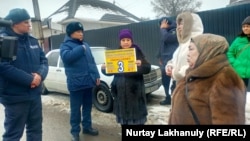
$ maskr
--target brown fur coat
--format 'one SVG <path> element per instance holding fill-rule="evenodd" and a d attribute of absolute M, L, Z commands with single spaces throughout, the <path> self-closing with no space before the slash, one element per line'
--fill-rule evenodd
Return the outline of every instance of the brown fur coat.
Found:
<path fill-rule="evenodd" d="M 242 80 L 235 72 L 229 64 L 225 54 L 221 54 L 213 58 L 199 66 L 199 67 L 188 72 L 185 78 L 181 79 L 176 88 L 173 94 L 172 103 L 172 107 L 169 119 L 169 124 L 196 124 L 193 118 L 187 103 L 189 102 L 197 116 L 201 124 L 245 124 L 245 115 L 246 93 L 246 89 Z M 187 94 L 188 100 L 185 96 L 185 89 L 186 85 L 188 92 Z"/>

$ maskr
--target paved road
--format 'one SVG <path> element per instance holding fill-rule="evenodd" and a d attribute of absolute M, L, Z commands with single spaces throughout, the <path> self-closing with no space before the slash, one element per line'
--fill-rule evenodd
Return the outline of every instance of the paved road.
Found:
<path fill-rule="evenodd" d="M 69 121 L 68 100 L 68 96 L 66 95 L 51 94 L 43 97 L 43 118 L 44 116 L 43 123 L 43 141 L 69 141 L 71 140 L 70 129 Z M 121 134 L 118 134 L 121 132 L 121 128 L 118 126 L 102 126 L 101 121 L 102 121 L 106 122 L 102 118 L 106 118 L 106 117 L 110 118 L 112 115 L 110 114 L 102 113 L 93 108 L 93 114 L 95 114 L 93 118 L 93 127 L 97 128 L 99 131 L 99 136 L 92 136 L 80 134 L 80 137 L 82 141 L 121 141 Z M 2 141 L 2 135 L 4 131 L 3 124 L 4 117 L 3 112 L 3 107 L 4 106 L 0 105 L 0 141 Z M 26 141 L 26 135 L 25 133 L 20 141 Z M 110 122 L 111 121 L 109 120 L 105 120 L 109 122 L 106 124 L 114 125 L 114 122 Z M 99 116 L 99 115 L 103 115 L 104 116 Z"/>

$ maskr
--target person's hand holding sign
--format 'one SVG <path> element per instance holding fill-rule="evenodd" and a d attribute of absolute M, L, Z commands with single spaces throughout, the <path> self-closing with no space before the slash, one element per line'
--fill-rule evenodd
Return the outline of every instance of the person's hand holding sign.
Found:
<path fill-rule="evenodd" d="M 101 69 L 105 70 L 106 68 L 106 67 L 105 63 L 101 65 Z"/>
<path fill-rule="evenodd" d="M 136 60 L 136 62 L 137 66 L 141 66 L 141 60 Z"/>

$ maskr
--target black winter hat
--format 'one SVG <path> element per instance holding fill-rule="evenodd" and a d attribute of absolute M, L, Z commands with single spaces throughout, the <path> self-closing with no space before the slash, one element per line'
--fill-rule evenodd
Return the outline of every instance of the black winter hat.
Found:
<path fill-rule="evenodd" d="M 249 16 L 247 17 L 246 17 L 242 23 L 242 25 L 246 24 L 250 25 L 250 16 Z"/>
<path fill-rule="evenodd" d="M 172 20 L 170 18 L 166 17 L 163 17 L 159 19 L 159 24 L 160 26 L 163 20 L 164 20 L 168 21 L 168 25 L 171 25 L 172 24 Z"/>
<path fill-rule="evenodd" d="M 69 37 L 73 32 L 80 30 L 84 31 L 83 25 L 79 22 L 72 22 L 68 24 L 66 28 L 66 32 Z"/>
<path fill-rule="evenodd" d="M 7 20 L 11 20 L 13 24 L 16 24 L 26 20 L 30 19 L 30 15 L 28 13 L 25 9 L 16 8 L 11 10 L 10 10 L 8 14 L 4 19 Z"/>

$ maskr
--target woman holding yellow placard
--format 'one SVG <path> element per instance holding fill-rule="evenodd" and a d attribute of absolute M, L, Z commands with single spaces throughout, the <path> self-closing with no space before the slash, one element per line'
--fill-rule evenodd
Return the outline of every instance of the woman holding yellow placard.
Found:
<path fill-rule="evenodd" d="M 124 72 L 109 74 L 106 73 L 106 66 L 104 63 L 102 66 L 102 70 L 103 74 L 108 75 L 115 75 L 111 85 L 111 91 L 114 97 L 113 111 L 116 116 L 116 120 L 119 124 L 124 125 L 140 125 L 144 124 L 147 120 L 147 114 L 146 97 L 144 85 L 143 74 L 149 73 L 151 69 L 151 64 L 146 60 L 144 55 L 142 51 L 138 46 L 134 44 L 131 30 L 126 29 L 122 29 L 119 33 L 120 45 L 119 49 L 123 49 L 134 48 L 136 53 L 136 58 L 137 72 L 130 72 L 124 73 Z M 127 67 L 126 65 L 122 67 Z"/>

